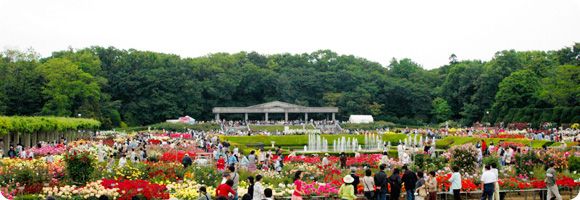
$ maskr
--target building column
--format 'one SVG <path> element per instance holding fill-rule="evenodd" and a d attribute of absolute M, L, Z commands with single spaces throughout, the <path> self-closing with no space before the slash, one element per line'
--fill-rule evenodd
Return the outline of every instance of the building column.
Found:
<path fill-rule="evenodd" d="M 15 145 L 21 144 L 20 139 L 20 135 L 17 131 L 14 135 L 14 141 Z"/>
<path fill-rule="evenodd" d="M 31 144 L 31 146 L 36 146 L 38 141 L 38 133 L 32 133 L 31 136 L 30 140 Z"/>
<path fill-rule="evenodd" d="M 244 119 L 246 120 L 244 121 L 248 121 L 248 113 L 245 113 Z"/>
<path fill-rule="evenodd" d="M 215 120 L 218 121 L 220 120 L 220 117 L 219 113 L 216 113 L 215 116 Z"/>
<path fill-rule="evenodd" d="M 27 148 L 31 147 L 31 135 L 29 132 L 28 134 L 24 134 L 23 137 L 23 144 L 25 148 Z"/>
<path fill-rule="evenodd" d="M 8 154 L 9 149 L 10 145 L 10 133 L 7 133 L 7 134 L 3 136 L 3 147 L 4 145 L 3 150 L 6 157 Z"/>
<path fill-rule="evenodd" d="M 305 113 L 305 122 L 308 122 L 308 113 Z"/>
<path fill-rule="evenodd" d="M 285 112 L 285 122 L 288 122 L 288 112 Z"/>
<path fill-rule="evenodd" d="M 332 121 L 335 121 L 335 113 L 332 113 Z"/>
<path fill-rule="evenodd" d="M 268 113 L 265 113 L 265 120 L 267 123 L 268 119 Z"/>

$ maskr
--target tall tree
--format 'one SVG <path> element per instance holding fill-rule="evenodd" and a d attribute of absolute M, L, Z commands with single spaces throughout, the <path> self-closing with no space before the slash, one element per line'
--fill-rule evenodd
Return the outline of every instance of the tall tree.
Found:
<path fill-rule="evenodd" d="M 447 120 L 451 117 L 452 113 L 451 108 L 448 104 L 447 101 L 441 98 L 438 97 L 434 99 L 432 103 L 433 109 L 432 113 L 437 121 L 438 122 L 442 122 Z"/>
<path fill-rule="evenodd" d="M 495 97 L 495 101 L 492 110 L 494 111 L 493 115 L 501 117 L 507 114 L 510 108 L 515 108 L 534 107 L 534 106 L 538 99 L 537 95 L 539 87 L 539 82 L 540 80 L 535 73 L 527 69 L 525 70 L 516 71 L 502 81 L 499 86 L 499 89 Z"/>
<path fill-rule="evenodd" d="M 40 65 L 37 69 L 46 81 L 45 87 L 42 93 L 44 94 L 47 101 L 42 110 L 43 114 L 59 116 L 70 116 L 80 114 L 86 117 L 95 117 L 99 115 L 98 103 L 100 98 L 100 87 L 95 78 L 88 73 L 82 71 L 79 66 L 67 59 L 59 58 L 53 58 Z"/>

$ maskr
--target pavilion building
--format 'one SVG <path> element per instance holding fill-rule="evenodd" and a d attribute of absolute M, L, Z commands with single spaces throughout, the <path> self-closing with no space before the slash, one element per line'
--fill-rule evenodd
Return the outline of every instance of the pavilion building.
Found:
<path fill-rule="evenodd" d="M 284 119 L 287 123 L 289 113 L 304 113 L 304 120 L 308 122 L 308 113 L 324 113 L 332 115 L 332 120 L 335 121 L 335 114 L 339 112 L 337 107 L 309 107 L 297 105 L 279 101 L 270 102 L 261 104 L 245 107 L 213 107 L 213 112 L 216 120 L 220 120 L 220 114 L 244 114 L 244 118 L 247 122 L 249 113 L 257 113 L 264 114 L 265 121 L 268 121 L 268 115 L 271 113 L 284 113 Z"/>

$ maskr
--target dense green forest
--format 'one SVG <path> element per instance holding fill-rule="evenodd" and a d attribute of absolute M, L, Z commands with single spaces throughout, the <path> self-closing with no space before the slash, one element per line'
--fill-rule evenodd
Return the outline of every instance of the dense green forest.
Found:
<path fill-rule="evenodd" d="M 242 52 L 234 54 L 218 53 L 196 58 L 182 58 L 176 55 L 145 51 L 98 47 L 54 52 L 50 57 L 42 58 L 32 51 L 5 50 L 0 56 L 0 115 L 23 115 L 80 116 L 101 120 L 103 128 L 151 124 L 185 115 L 189 115 L 199 120 L 212 120 L 211 108 L 217 106 L 246 106 L 276 100 L 308 106 L 336 106 L 341 109 L 337 119 L 347 119 L 349 114 L 373 114 L 375 118 L 400 124 L 417 125 L 438 123 L 448 120 L 454 120 L 468 126 L 475 122 L 549 122 L 567 123 L 580 121 L 580 42 L 573 46 L 551 51 L 522 51 L 506 50 L 497 52 L 490 61 L 462 60 L 451 54 L 449 64 L 429 71 L 410 59 L 393 59 L 388 66 L 351 55 L 340 55 L 329 50 L 322 50 L 311 53 L 262 55 L 254 52 Z"/>

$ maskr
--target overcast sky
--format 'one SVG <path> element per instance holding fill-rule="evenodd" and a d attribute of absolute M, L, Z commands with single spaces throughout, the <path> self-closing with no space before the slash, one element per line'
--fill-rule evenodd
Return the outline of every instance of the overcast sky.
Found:
<path fill-rule="evenodd" d="M 459 59 L 476 59 L 489 60 L 496 51 L 505 49 L 528 50 L 554 50 L 580 42 L 580 0 L 484 0 L 480 1 L 464 0 L 425 0 L 377 1 L 355 0 L 349 1 L 327 0 L 235 0 L 179 1 L 161 0 L 153 1 L 137 0 L 133 1 L 115 0 L 0 0 L 0 49 L 12 48 L 25 49 L 31 47 L 44 56 L 49 56 L 52 51 L 93 46 L 113 46 L 123 49 L 130 48 L 175 54 L 185 57 L 196 57 L 218 52 L 256 51 L 263 54 L 312 52 L 321 49 L 329 49 L 342 54 L 351 54 L 387 65 L 391 58 L 410 58 L 429 69 L 446 64 L 451 53 L 455 53 Z"/>

